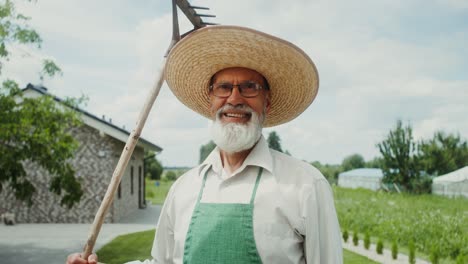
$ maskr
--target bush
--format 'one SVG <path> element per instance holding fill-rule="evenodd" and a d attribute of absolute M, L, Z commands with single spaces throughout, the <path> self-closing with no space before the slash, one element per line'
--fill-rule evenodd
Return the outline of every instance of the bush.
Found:
<path fill-rule="evenodd" d="M 395 261 L 397 259 L 398 255 L 398 246 L 396 240 L 394 240 L 392 244 L 391 253 L 392 251 L 392 257 Z"/>
<path fill-rule="evenodd" d="M 364 245 L 365 249 L 369 249 L 370 245 L 370 237 L 369 232 L 366 232 L 365 234 L 364 241 Z"/>
<path fill-rule="evenodd" d="M 411 239 L 409 242 L 408 246 L 409 248 L 409 262 L 410 264 L 414 264 L 416 263 L 415 254 L 415 245 L 413 240 Z"/>
<path fill-rule="evenodd" d="M 382 253 L 383 255 L 383 245 L 384 247 L 382 239 L 379 238 L 378 242 L 377 243 L 376 252 L 381 255 Z"/>
<path fill-rule="evenodd" d="M 155 196 L 155 194 L 153 190 L 149 189 L 150 190 L 147 189 L 146 193 L 146 197 L 149 198 L 154 198 Z"/>
<path fill-rule="evenodd" d="M 169 181 L 175 181 L 177 178 L 177 176 L 175 172 L 173 171 L 168 171 L 165 176 L 165 178 Z"/>
<path fill-rule="evenodd" d="M 359 240 L 358 233 L 355 231 L 354 230 L 353 237 L 353 243 L 356 247 L 358 244 Z"/>
<path fill-rule="evenodd" d="M 349 234 L 347 230 L 345 230 L 342 235 L 345 243 L 346 241 L 347 243 L 349 236 Z"/>
<path fill-rule="evenodd" d="M 410 185 L 414 194 L 418 194 L 431 193 L 432 191 L 432 178 L 428 176 L 421 176 L 417 178 L 411 180 Z"/>

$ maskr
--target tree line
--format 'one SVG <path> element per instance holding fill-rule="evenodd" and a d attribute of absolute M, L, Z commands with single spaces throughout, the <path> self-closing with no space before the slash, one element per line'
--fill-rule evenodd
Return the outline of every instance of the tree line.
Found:
<path fill-rule="evenodd" d="M 458 134 L 448 133 L 441 130 L 435 132 L 432 138 L 419 140 L 414 139 L 412 126 L 410 124 L 404 125 L 401 120 L 397 120 L 395 127 L 389 131 L 385 138 L 376 145 L 381 155 L 369 161 L 365 161 L 361 155 L 355 154 L 346 157 L 341 164 L 332 165 L 328 164 L 322 164 L 317 161 L 310 163 L 318 168 L 331 183 L 336 183 L 339 173 L 353 169 L 360 168 L 378 168 L 382 169 L 383 175 L 383 183 L 393 187 L 395 183 L 402 190 L 412 193 L 430 193 L 433 178 L 459 169 L 468 166 L 468 142 Z"/>

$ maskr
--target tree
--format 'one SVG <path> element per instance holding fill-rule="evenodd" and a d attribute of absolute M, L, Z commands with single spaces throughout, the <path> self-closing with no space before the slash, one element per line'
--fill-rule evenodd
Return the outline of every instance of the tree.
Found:
<path fill-rule="evenodd" d="M 165 176 L 165 178 L 169 181 L 175 181 L 177 179 L 177 175 L 174 171 L 170 170 L 172 171 L 168 171 Z"/>
<path fill-rule="evenodd" d="M 315 167 L 323 174 L 330 184 L 333 184 L 337 182 L 338 176 L 343 170 L 341 166 L 341 165 L 322 164 L 318 161 L 311 162 L 311 164 Z"/>
<path fill-rule="evenodd" d="M 211 140 L 206 144 L 201 146 L 200 149 L 200 153 L 199 164 L 201 164 L 208 156 L 213 150 L 216 146 L 216 144 Z"/>
<path fill-rule="evenodd" d="M 37 48 L 41 47 L 42 40 L 39 34 L 26 23 L 31 19 L 17 12 L 14 5 L 10 0 L 6 0 L 5 2 L 0 4 L 0 74 L 5 60 L 8 61 L 11 55 L 7 47 L 10 47 L 18 44 L 23 45 L 23 44 L 36 46 Z M 40 79 L 43 80 L 46 75 L 51 77 L 62 74 L 61 69 L 51 60 L 45 59 L 42 61 L 43 67 L 40 73 Z"/>
<path fill-rule="evenodd" d="M 383 161 L 382 157 L 375 157 L 371 160 L 366 162 L 365 167 L 368 168 L 382 168 L 383 166 Z"/>
<path fill-rule="evenodd" d="M 163 167 L 156 157 L 156 156 L 155 152 L 151 151 L 146 151 L 145 154 L 145 168 L 146 176 L 151 179 L 154 180 L 160 180 L 163 171 Z"/>
<path fill-rule="evenodd" d="M 61 204 L 70 207 L 81 198 L 82 193 L 81 186 L 74 176 L 74 170 L 69 162 L 78 146 L 77 142 L 68 132 L 71 128 L 80 125 L 80 119 L 70 107 L 58 107 L 55 101 L 49 96 L 45 96 L 35 99 L 23 98 L 21 92 L 16 83 L 7 80 L 0 89 L 0 191 L 4 190 L 4 185 L 12 187 L 17 199 L 27 201 L 28 205 L 32 205 L 32 198 L 35 188 L 28 179 L 24 167 L 24 162 L 29 161 L 33 162 L 45 169 L 52 175 L 50 187 L 50 191 L 58 195 L 62 195 Z"/>
<path fill-rule="evenodd" d="M 363 157 L 359 154 L 353 154 L 346 157 L 345 157 L 342 163 L 342 167 L 343 171 L 346 171 L 354 169 L 361 168 L 365 167 L 365 161 Z"/>
<path fill-rule="evenodd" d="M 75 203 L 79 201 L 83 193 L 80 184 L 74 176 L 74 170 L 69 161 L 78 146 L 77 142 L 69 133 L 70 129 L 79 125 L 80 121 L 77 112 L 73 110 L 82 100 L 67 99 L 63 105 L 59 105 L 49 96 L 43 96 L 35 99 L 31 98 L 24 98 L 16 82 L 12 80 L 5 80 L 0 88 L 0 192 L 8 188 L 11 189 L 17 199 L 27 202 L 29 206 L 33 204 L 32 196 L 36 189 L 27 177 L 24 167 L 24 162 L 32 162 L 47 170 L 51 176 L 49 190 L 62 197 L 61 204 L 70 208 Z M 16 12 L 15 5 L 8 0 L 0 5 L 0 74 L 4 62 L 10 59 L 8 48 L 17 44 L 35 45 L 39 48 L 42 41 L 38 33 L 26 25 L 29 18 Z M 62 73 L 60 69 L 53 61 L 44 60 L 40 78 L 43 79 L 45 75 L 51 77 Z"/>
<path fill-rule="evenodd" d="M 276 150 L 280 152 L 283 152 L 281 145 L 281 140 L 278 134 L 274 131 L 270 132 L 268 137 L 267 140 L 269 148 Z"/>
<path fill-rule="evenodd" d="M 420 167 L 418 157 L 418 152 L 416 143 L 413 139 L 412 128 L 410 125 L 403 127 L 402 121 L 398 120 L 395 129 L 390 131 L 386 139 L 376 145 L 383 157 L 383 165 L 382 169 L 384 176 L 383 181 L 386 183 L 395 183 L 400 185 L 412 193 L 415 189 L 416 185 L 420 179 Z"/>
<path fill-rule="evenodd" d="M 467 141 L 461 139 L 460 135 L 446 134 L 442 131 L 438 131 L 434 135 L 432 139 L 421 142 L 420 146 L 422 163 L 424 169 L 428 174 L 435 175 L 442 175 L 451 172 L 468 165 L 468 145 Z"/>

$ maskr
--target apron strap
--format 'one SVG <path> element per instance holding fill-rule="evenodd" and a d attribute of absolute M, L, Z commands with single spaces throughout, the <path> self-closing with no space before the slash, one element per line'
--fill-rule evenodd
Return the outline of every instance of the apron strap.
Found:
<path fill-rule="evenodd" d="M 252 194 L 250 202 L 251 205 L 253 205 L 255 198 L 257 190 L 263 170 L 263 167 L 260 167 L 259 170 L 256 180 L 254 188 Z"/>
<path fill-rule="evenodd" d="M 212 166 L 208 166 L 208 167 L 205 172 L 201 187 L 197 200 L 197 204 L 199 204 L 201 200 L 203 192 L 207 177 L 209 171 L 211 167 Z"/>

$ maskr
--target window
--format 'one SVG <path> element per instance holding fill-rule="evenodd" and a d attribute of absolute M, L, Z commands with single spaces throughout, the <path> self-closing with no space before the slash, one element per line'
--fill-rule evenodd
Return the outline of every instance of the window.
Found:
<path fill-rule="evenodd" d="M 118 199 L 121 199 L 121 183 L 119 183 L 118 190 Z"/>
<path fill-rule="evenodd" d="M 131 184 L 130 182 L 131 186 L 131 195 L 133 195 L 134 191 L 134 168 L 135 167 L 131 166 L 130 170 Z"/>

